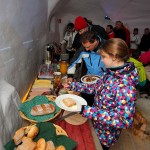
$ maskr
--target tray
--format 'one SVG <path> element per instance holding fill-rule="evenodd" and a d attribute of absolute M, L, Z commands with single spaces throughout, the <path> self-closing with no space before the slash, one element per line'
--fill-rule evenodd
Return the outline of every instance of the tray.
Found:
<path fill-rule="evenodd" d="M 61 112 L 61 109 L 56 105 L 54 100 L 51 101 L 49 97 L 49 99 L 45 96 L 37 96 L 35 97 L 31 100 L 27 101 L 22 104 L 21 105 L 19 108 L 19 113 L 22 118 L 29 121 L 34 123 L 41 122 L 45 122 L 50 121 L 57 117 Z M 44 103 L 52 103 L 54 106 L 55 104 L 56 110 L 55 114 L 51 114 L 40 116 L 34 116 L 30 115 L 30 112 L 33 106 L 41 104 L 43 104 Z"/>

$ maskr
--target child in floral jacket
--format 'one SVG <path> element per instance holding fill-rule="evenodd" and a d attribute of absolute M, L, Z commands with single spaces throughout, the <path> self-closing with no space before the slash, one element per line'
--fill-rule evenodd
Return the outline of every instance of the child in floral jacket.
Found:
<path fill-rule="evenodd" d="M 128 47 L 124 41 L 118 38 L 113 38 L 115 39 L 110 39 L 104 43 L 100 52 L 101 57 L 104 64 L 105 64 L 106 70 L 104 73 L 96 83 L 91 84 L 75 82 L 71 82 L 70 88 L 75 91 L 82 92 L 95 95 L 94 99 L 94 103 L 92 107 L 88 106 L 82 106 L 81 114 L 86 117 L 92 120 L 94 128 L 95 128 L 97 135 L 104 150 L 107 149 L 117 141 L 120 135 L 122 129 L 129 128 L 132 124 L 135 111 L 136 91 L 135 87 L 138 83 L 138 74 L 136 69 L 133 63 L 127 63 L 127 61 L 130 56 Z"/>

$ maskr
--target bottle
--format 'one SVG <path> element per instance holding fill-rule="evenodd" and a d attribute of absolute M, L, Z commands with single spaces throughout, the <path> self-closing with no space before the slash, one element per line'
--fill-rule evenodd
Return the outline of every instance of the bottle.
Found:
<path fill-rule="evenodd" d="M 49 44 L 46 45 L 45 56 L 45 63 L 46 65 L 50 65 L 51 63 L 51 53 L 50 55 L 49 46 L 50 48 Z"/>

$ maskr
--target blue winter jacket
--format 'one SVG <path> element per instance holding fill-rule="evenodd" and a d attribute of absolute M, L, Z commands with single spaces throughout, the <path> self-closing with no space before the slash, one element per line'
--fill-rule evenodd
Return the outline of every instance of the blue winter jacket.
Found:
<path fill-rule="evenodd" d="M 84 60 L 87 68 L 87 74 L 101 75 L 99 76 L 101 76 L 103 72 L 104 67 L 105 69 L 103 62 L 101 60 L 101 56 L 97 53 L 93 51 L 89 52 L 82 51 L 84 52 L 81 52 L 78 58 L 69 66 L 68 70 L 68 74 L 73 74 L 75 73 L 76 65 L 77 63 L 81 63 L 82 61 L 83 60 Z"/>

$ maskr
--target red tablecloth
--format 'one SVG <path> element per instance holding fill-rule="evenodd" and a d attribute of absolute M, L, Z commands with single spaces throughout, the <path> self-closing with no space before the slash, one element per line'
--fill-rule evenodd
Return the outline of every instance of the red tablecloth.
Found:
<path fill-rule="evenodd" d="M 89 124 L 88 121 L 81 125 L 72 125 L 63 120 L 64 121 L 58 122 L 56 122 L 54 123 L 62 127 L 67 133 L 69 137 L 78 143 L 77 147 L 73 150 L 96 150 L 96 149 L 93 137 L 92 136 L 91 129 Z"/>

